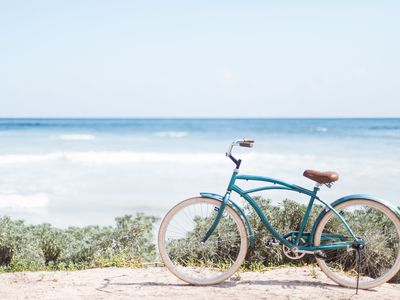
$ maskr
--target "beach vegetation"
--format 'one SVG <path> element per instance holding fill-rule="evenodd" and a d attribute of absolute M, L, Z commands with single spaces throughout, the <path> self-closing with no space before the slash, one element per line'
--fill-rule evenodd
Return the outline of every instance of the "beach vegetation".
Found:
<path fill-rule="evenodd" d="M 14 221 L 7 217 L 0 218 L 0 272 L 51 270 L 76 270 L 97 267 L 140 267 L 142 263 L 156 260 L 156 247 L 154 243 L 153 229 L 157 218 L 152 216 L 148 216 L 138 212 L 135 216 L 127 215 L 115 218 L 115 226 L 99 226 L 69 227 L 65 229 L 56 228 L 49 224 L 27 225 L 21 220 Z"/>
<path fill-rule="evenodd" d="M 29 225 L 19 220 L 13 220 L 8 217 L 0 217 L 0 272 L 51 270 L 76 270 L 99 267 L 129 267 L 136 268 L 160 260 L 157 254 L 154 235 L 156 222 L 158 218 L 140 213 L 134 215 L 127 215 L 115 218 L 115 224 L 111 226 L 98 226 L 70 227 L 63 229 L 56 228 L 49 224 Z M 298 260 L 292 260 L 285 256 L 281 246 L 268 246 L 268 241 L 275 239 L 265 227 L 255 211 L 249 205 L 245 205 L 243 209 L 251 225 L 254 235 L 254 247 L 250 248 L 240 271 L 266 271 L 273 268 L 288 266 L 313 266 L 315 259 L 313 255 L 306 255 Z M 298 230 L 307 206 L 294 201 L 286 200 L 279 204 L 275 204 L 270 200 L 256 196 L 256 201 L 276 230 L 282 234 Z M 198 255 L 209 255 L 211 264 L 215 264 L 222 268 L 230 266 L 230 255 L 234 256 L 238 253 L 228 253 L 226 249 L 237 251 L 220 243 L 217 248 L 209 249 L 198 247 L 196 243 L 189 243 L 183 239 L 168 245 L 172 260 L 175 253 L 181 264 L 196 265 Z M 364 229 L 370 231 L 374 228 L 381 228 L 386 231 L 387 225 L 381 215 L 370 212 L 367 219 L 357 218 L 358 230 Z M 311 212 L 309 221 L 306 227 L 306 232 L 311 230 L 314 221 L 323 207 L 316 204 Z M 198 218 L 193 235 L 198 231 L 207 231 L 209 222 Z M 381 248 L 372 250 L 390 255 L 393 247 L 382 244 Z M 219 234 L 223 235 L 229 232 L 231 226 L 233 231 L 235 224 L 227 222 Z M 365 269 L 379 271 L 376 265 L 368 265 L 367 259 Z M 392 281 L 400 283 L 400 277 L 398 273 Z M 315 267 L 310 267 L 310 275 L 315 276 Z M 327 226 L 338 226 L 333 222 L 329 222 Z M 214 261 L 217 256 L 222 261 Z M 368 252 L 366 256 L 374 254 Z"/>

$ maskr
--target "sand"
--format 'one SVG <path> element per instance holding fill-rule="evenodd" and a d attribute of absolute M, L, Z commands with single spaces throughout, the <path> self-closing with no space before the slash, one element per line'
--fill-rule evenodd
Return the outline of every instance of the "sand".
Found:
<path fill-rule="evenodd" d="M 152 267 L 140 269 L 116 268 L 92 269 L 83 271 L 65 272 L 61 271 L 49 272 L 28 272 L 0 274 L 0 299 L 191 299 L 283 299 L 400 299 L 400 284 L 385 284 L 375 289 L 367 291 L 361 290 L 357 296 L 354 289 L 342 288 L 331 281 L 321 272 L 317 269 L 309 267 L 295 268 L 285 268 L 263 272 L 245 272 L 219 285 L 203 287 L 189 285 L 177 279 L 164 268 L 160 267 Z"/>

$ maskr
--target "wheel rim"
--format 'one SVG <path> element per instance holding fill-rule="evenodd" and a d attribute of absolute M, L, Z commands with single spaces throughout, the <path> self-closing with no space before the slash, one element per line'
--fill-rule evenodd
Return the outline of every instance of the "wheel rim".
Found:
<path fill-rule="evenodd" d="M 194 284 L 212 284 L 220 282 L 231 276 L 240 266 L 246 253 L 247 247 L 247 239 L 246 230 L 241 219 L 230 207 L 226 207 L 220 222 L 214 232 L 206 242 L 202 244 L 201 240 L 211 225 L 215 218 L 221 203 L 220 201 L 204 198 L 193 198 L 185 201 L 173 208 L 166 216 L 161 224 L 159 236 L 159 249 L 164 262 L 171 272 L 184 281 Z"/>
<path fill-rule="evenodd" d="M 397 216 L 392 213 L 388 208 L 378 202 L 360 199 L 343 203 L 335 207 L 349 225 L 356 237 L 361 238 L 365 243 L 364 249 L 360 250 L 361 255 L 360 266 L 360 280 L 359 284 L 360 288 L 371 288 L 381 284 L 389 280 L 397 273 L 400 267 L 400 222 Z M 349 287 L 355 287 L 357 280 L 357 269 L 358 255 L 356 250 L 352 248 L 351 249 L 333 250 L 324 251 L 326 258 L 317 260 L 321 268 L 326 274 L 330 278 L 341 285 Z M 351 241 L 352 239 L 350 235 L 341 223 L 337 216 L 330 211 L 321 221 L 316 231 L 315 240 L 315 245 L 322 245 L 331 243 L 333 241 L 346 240 Z M 336 236 L 332 234 L 340 234 L 340 239 Z"/>

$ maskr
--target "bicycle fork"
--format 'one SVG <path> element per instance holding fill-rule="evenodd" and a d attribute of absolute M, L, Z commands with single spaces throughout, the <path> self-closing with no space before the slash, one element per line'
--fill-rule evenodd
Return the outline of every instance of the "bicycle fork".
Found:
<path fill-rule="evenodd" d="M 201 240 L 201 243 L 205 243 L 214 231 L 218 225 L 220 220 L 221 220 L 224 210 L 229 200 L 230 192 L 231 191 L 227 191 L 225 195 L 222 200 L 221 206 L 218 209 L 216 206 L 216 208 L 218 212 L 216 217 L 212 225 L 205 235 Z"/>
<path fill-rule="evenodd" d="M 218 213 L 212 225 L 205 235 L 201 240 L 202 243 L 205 243 L 214 231 L 218 225 L 220 220 L 221 220 L 224 210 L 229 200 L 232 189 L 230 188 L 234 185 L 236 178 L 236 177 L 239 171 L 240 163 L 240 159 L 238 162 L 237 160 L 237 165 L 233 172 L 226 192 L 222 200 L 221 206 L 218 209 Z M 231 155 L 230 158 L 232 159 Z"/>

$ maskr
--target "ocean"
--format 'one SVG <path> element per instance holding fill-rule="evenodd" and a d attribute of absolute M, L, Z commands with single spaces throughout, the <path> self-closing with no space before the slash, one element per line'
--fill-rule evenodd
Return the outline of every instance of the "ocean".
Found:
<path fill-rule="evenodd" d="M 312 189 L 314 183 L 301 175 L 305 169 L 332 170 L 340 173 L 340 180 L 330 189 L 324 186 L 319 195 L 329 203 L 345 195 L 362 193 L 374 195 L 400 206 L 400 119 L 6 119 L 0 120 L 0 215 L 6 215 L 33 224 L 47 222 L 59 227 L 91 225 L 89 224 L 112 225 L 114 217 L 139 212 L 161 216 L 171 207 L 184 199 L 195 196 L 202 192 L 224 193 L 234 165 L 224 154 L 233 140 L 245 137 L 255 139 L 255 148 L 235 148 L 234 153 L 243 160 L 241 173 L 262 175 L 277 178 Z M 274 201 L 279 202 L 287 198 L 306 203 L 308 199 L 301 195 L 279 192 L 272 192 L 261 195 Z M 240 203 L 241 199 L 233 197 Z"/>

